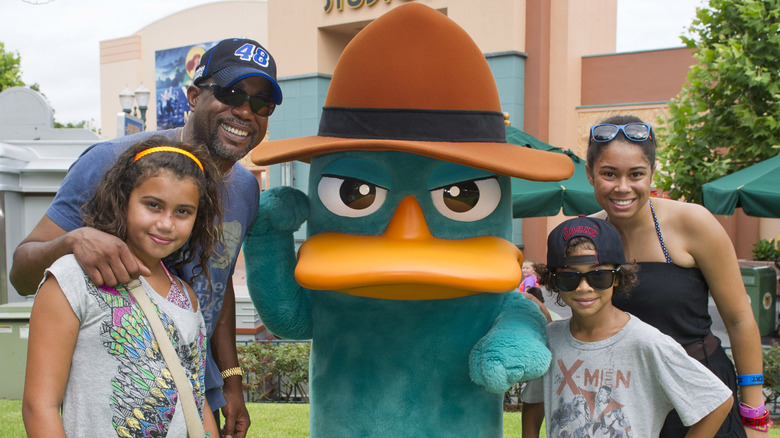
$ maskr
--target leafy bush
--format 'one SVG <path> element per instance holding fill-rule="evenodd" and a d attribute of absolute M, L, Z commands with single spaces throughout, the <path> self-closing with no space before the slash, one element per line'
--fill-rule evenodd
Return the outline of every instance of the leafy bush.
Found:
<path fill-rule="evenodd" d="M 277 401 L 290 402 L 297 401 L 308 402 L 308 391 L 310 342 L 292 342 L 266 341 L 237 346 L 239 362 L 244 373 L 244 379 L 243 383 L 246 401 L 252 402 Z"/>
<path fill-rule="evenodd" d="M 753 245 L 752 253 L 754 260 L 761 261 L 771 261 L 780 258 L 780 240 L 776 243 L 774 239 L 766 240 L 768 239 L 762 239 Z"/>
<path fill-rule="evenodd" d="M 264 341 L 237 346 L 240 365 L 244 373 L 243 386 L 247 402 L 257 402 L 280 401 L 286 402 L 297 401 L 308 402 L 309 359 L 311 344 L 306 342 Z M 504 403 L 504 411 L 521 411 L 520 393 L 526 382 L 514 384 L 506 393 Z"/>
<path fill-rule="evenodd" d="M 764 389 L 765 397 L 765 402 L 767 405 L 772 404 L 776 405 L 780 394 L 780 349 L 777 342 L 773 340 L 771 348 L 764 349 L 763 356 Z"/>

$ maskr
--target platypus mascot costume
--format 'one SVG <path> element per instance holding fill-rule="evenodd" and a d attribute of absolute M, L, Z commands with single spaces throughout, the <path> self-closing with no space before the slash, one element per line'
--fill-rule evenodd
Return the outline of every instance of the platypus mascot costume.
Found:
<path fill-rule="evenodd" d="M 545 345 L 545 320 L 536 304 L 513 291 L 521 280 L 522 255 L 512 241 L 510 176 L 542 181 L 567 179 L 574 171 L 568 156 L 506 144 L 504 120 L 495 83 L 485 57 L 464 30 L 440 12 L 418 3 L 409 3 L 390 10 L 363 29 L 344 50 L 334 72 L 316 136 L 267 142 L 255 149 L 250 158 L 262 166 L 296 159 L 310 162 L 308 196 L 290 187 L 276 187 L 262 193 L 258 217 L 244 244 L 249 291 L 264 325 L 275 334 L 286 339 L 313 339 L 310 364 L 311 437 L 502 437 L 502 395 L 513 383 L 538 377 L 547 370 L 551 355 Z M 295 254 L 293 233 L 307 219 L 308 238 Z"/>

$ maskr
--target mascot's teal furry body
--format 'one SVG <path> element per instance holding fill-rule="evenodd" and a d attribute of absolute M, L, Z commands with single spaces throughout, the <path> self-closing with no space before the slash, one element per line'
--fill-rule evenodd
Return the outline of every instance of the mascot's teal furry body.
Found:
<path fill-rule="evenodd" d="M 308 195 L 284 186 L 263 192 L 258 217 L 244 244 L 250 293 L 265 326 L 282 338 L 313 339 L 310 372 L 312 437 L 501 437 L 503 392 L 517 381 L 538 377 L 546 371 L 550 357 L 545 345 L 545 319 L 534 303 L 511 291 L 519 283 L 522 257 L 512 242 L 510 175 L 542 180 L 567 178 L 573 170 L 569 159 L 506 144 L 497 93 L 484 58 L 462 29 L 438 12 L 413 2 L 394 9 L 361 31 L 344 52 L 331 82 L 318 136 L 265 143 L 252 154 L 254 162 L 266 164 L 293 159 L 311 160 Z M 296 256 L 292 233 L 306 220 L 309 237 Z M 467 53 L 446 53 L 442 44 L 466 45 Z M 417 75 L 406 78 L 393 65 L 403 65 Z M 383 53 L 382 61 L 372 60 L 370 53 Z M 451 67 L 438 58 L 453 59 Z"/>

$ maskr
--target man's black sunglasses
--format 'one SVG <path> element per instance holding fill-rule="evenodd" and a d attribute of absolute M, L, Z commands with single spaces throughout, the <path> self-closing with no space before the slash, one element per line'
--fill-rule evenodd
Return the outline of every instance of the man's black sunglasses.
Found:
<path fill-rule="evenodd" d="M 575 291 L 584 277 L 588 283 L 594 290 L 602 290 L 607 289 L 613 286 L 615 278 L 615 274 L 620 270 L 618 269 L 599 269 L 586 272 L 564 271 L 558 271 L 553 273 L 553 279 L 558 290 L 566 292 Z"/>
<path fill-rule="evenodd" d="M 243 90 L 233 87 L 224 88 L 214 83 L 204 83 L 197 86 L 200 87 L 209 87 L 213 89 L 214 97 L 220 102 L 235 107 L 243 106 L 244 102 L 249 101 L 251 110 L 258 115 L 266 117 L 270 116 L 274 112 L 275 104 L 269 97 L 263 96 L 250 96 Z"/>

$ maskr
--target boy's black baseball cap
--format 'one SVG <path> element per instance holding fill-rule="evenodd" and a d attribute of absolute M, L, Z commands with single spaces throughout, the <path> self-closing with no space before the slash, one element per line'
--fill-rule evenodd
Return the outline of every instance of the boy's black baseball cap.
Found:
<path fill-rule="evenodd" d="M 258 76 L 265 78 L 273 84 L 273 100 L 276 105 L 282 104 L 282 92 L 276 78 L 276 64 L 270 53 L 254 40 L 233 38 L 223 40 L 219 42 L 204 53 L 196 70 L 193 77 L 193 84 L 197 85 L 211 76 L 220 87 L 226 88 L 247 77 Z"/>
<path fill-rule="evenodd" d="M 625 255 L 620 234 L 614 226 L 605 220 L 582 216 L 565 221 L 552 230 L 548 237 L 547 267 L 551 269 L 562 268 L 570 265 L 589 264 L 607 264 L 620 265 L 626 263 Z M 565 250 L 569 241 L 575 236 L 583 236 L 592 241 L 596 250 L 596 256 L 574 257 L 565 257 Z"/>

